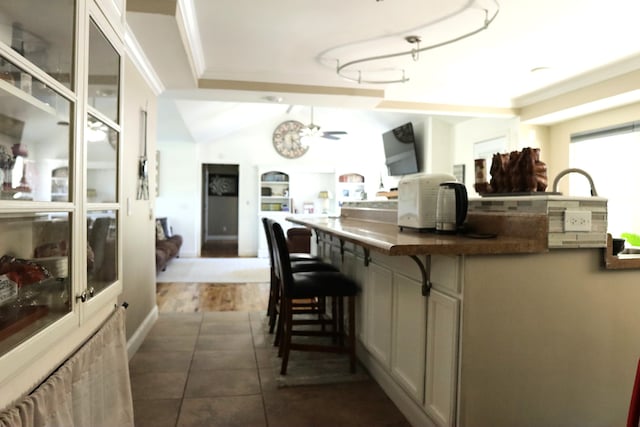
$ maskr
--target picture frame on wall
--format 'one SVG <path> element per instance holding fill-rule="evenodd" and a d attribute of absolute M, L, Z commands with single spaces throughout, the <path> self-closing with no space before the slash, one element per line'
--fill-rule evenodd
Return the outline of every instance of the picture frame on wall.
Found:
<path fill-rule="evenodd" d="M 237 197 L 238 193 L 238 178 L 236 175 L 220 174 L 209 174 L 208 179 L 208 196 L 235 197 Z"/>
<path fill-rule="evenodd" d="M 463 164 L 456 164 L 458 165 L 453 165 L 453 174 L 456 178 L 457 181 L 464 184 L 465 182 L 465 165 Z"/>

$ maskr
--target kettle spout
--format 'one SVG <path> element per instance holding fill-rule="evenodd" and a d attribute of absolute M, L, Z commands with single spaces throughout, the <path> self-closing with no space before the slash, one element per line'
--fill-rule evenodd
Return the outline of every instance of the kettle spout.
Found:
<path fill-rule="evenodd" d="M 582 175 L 586 177 L 589 182 L 591 195 L 594 197 L 598 196 L 592 177 L 585 171 L 581 169 L 577 168 L 570 168 L 562 171 L 555 177 L 552 190 L 553 192 L 557 192 L 557 186 L 561 178 L 570 173 L 577 173 Z"/>

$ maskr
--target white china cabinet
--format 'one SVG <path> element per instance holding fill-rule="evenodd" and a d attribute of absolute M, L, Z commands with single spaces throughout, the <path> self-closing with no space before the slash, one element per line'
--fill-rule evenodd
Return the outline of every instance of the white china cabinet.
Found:
<path fill-rule="evenodd" d="M 88 0 L 8 0 L 0 5 L 0 369 L 0 406 L 4 407 L 42 380 L 90 335 L 112 309 L 122 286 L 120 279 L 120 159 L 123 52 L 123 2 L 96 2 Z M 91 165 L 99 165 L 100 174 L 97 179 L 88 169 L 97 169 Z"/>

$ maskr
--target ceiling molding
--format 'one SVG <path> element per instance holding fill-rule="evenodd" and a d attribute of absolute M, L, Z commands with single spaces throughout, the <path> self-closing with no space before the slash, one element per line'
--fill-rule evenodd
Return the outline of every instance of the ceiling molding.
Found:
<path fill-rule="evenodd" d="M 193 4 L 193 0 L 178 0 L 178 6 L 176 12 L 176 19 L 178 27 L 184 46 L 194 77 L 195 82 L 203 75 L 206 67 L 198 23 L 195 14 L 195 9 Z"/>
<path fill-rule="evenodd" d="M 470 116 L 479 117 L 513 117 L 519 115 L 519 110 L 511 108 L 490 107 L 482 106 L 474 106 L 454 105 L 427 103 L 386 100 L 382 100 L 376 107 L 376 109 L 393 110 L 409 112 L 420 112 L 425 114 L 442 115 Z"/>
<path fill-rule="evenodd" d="M 554 98 L 564 94 L 584 88 L 631 72 L 640 69 L 640 55 L 636 55 L 582 74 L 561 82 L 546 87 L 540 90 L 514 98 L 513 103 L 514 106 L 520 108 Z"/>
<path fill-rule="evenodd" d="M 160 95 L 165 89 L 164 85 L 139 44 L 133 32 L 128 25 L 125 25 L 125 35 L 124 39 L 125 43 L 125 47 L 127 54 L 151 88 L 155 95 Z"/>
<path fill-rule="evenodd" d="M 127 0 L 126 5 L 127 12 L 134 12 L 156 14 L 160 14 L 172 16 L 176 16 L 177 4 L 177 0 Z"/>
<path fill-rule="evenodd" d="M 197 86 L 201 89 L 212 89 L 233 90 L 284 93 L 345 96 L 365 97 L 380 98 L 384 98 L 384 90 L 351 88 L 343 87 L 304 85 L 280 83 L 226 80 L 206 79 L 200 79 Z"/>
<path fill-rule="evenodd" d="M 521 120 L 533 123 L 545 122 L 549 123 L 572 118 L 578 115 L 587 114 L 622 105 L 640 101 L 640 70 L 635 70 L 630 72 L 574 90 L 573 90 L 545 100 L 520 108 Z M 589 107 L 586 113 L 582 110 L 585 106 Z"/>

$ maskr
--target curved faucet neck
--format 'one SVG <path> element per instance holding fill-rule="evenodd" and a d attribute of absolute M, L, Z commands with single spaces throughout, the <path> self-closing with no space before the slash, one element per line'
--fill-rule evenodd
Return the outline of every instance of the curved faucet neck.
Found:
<path fill-rule="evenodd" d="M 553 184 L 552 191 L 557 193 L 557 186 L 561 178 L 570 173 L 577 173 L 582 175 L 586 177 L 589 182 L 591 194 L 594 198 L 598 196 L 592 177 L 585 171 L 581 169 L 577 168 L 570 168 L 562 171 L 555 177 Z"/>

